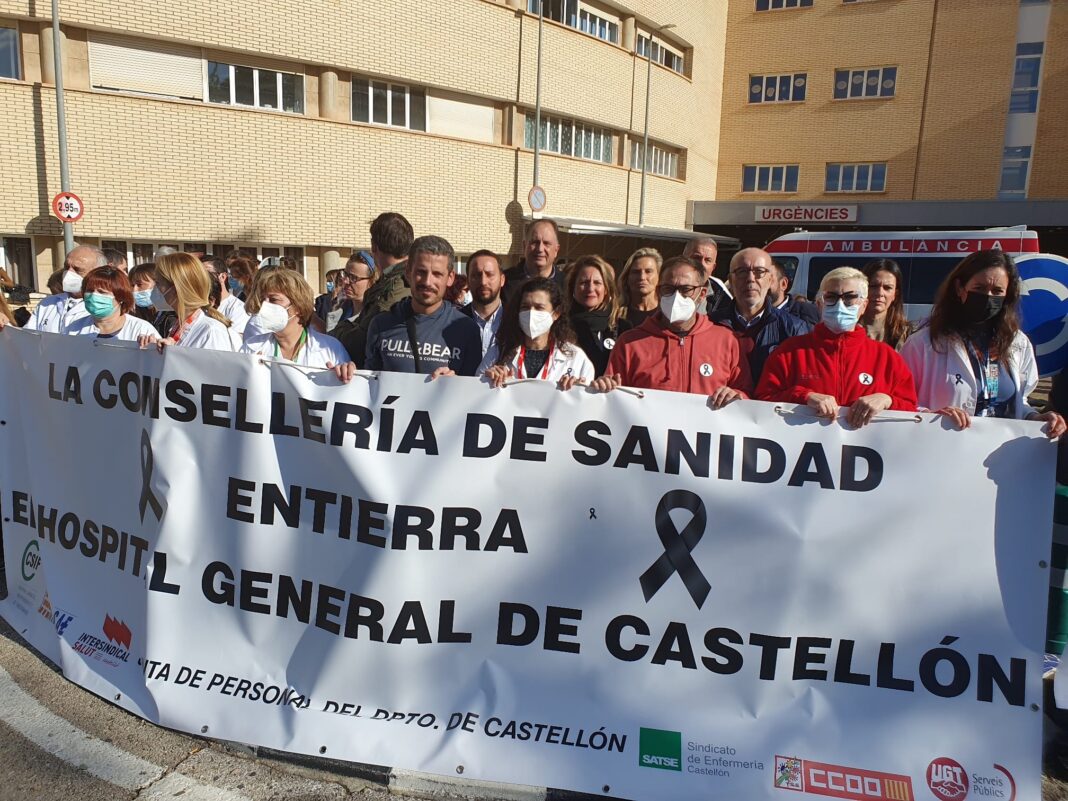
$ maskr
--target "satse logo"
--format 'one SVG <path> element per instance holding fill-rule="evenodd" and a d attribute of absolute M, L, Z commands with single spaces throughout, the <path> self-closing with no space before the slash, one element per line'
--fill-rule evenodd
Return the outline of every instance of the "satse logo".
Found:
<path fill-rule="evenodd" d="M 775 788 L 798 791 L 853 801 L 915 801 L 909 776 L 823 763 L 776 755 L 773 781 Z"/>
<path fill-rule="evenodd" d="M 968 794 L 969 786 L 968 776 L 961 764 L 949 757 L 941 757 L 932 761 L 927 768 L 926 776 L 928 785 L 931 791 L 935 796 L 943 801 L 959 801 Z"/>
<path fill-rule="evenodd" d="M 681 732 L 641 728 L 639 740 L 639 766 L 677 771 L 681 771 Z"/>

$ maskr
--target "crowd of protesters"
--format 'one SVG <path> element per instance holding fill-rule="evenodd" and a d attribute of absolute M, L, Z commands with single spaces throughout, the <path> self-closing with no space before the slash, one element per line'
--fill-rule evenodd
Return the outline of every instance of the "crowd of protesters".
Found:
<path fill-rule="evenodd" d="M 731 257 L 725 284 L 713 275 L 719 253 L 714 238 L 698 236 L 687 243 L 683 255 L 665 260 L 654 248 L 636 249 L 618 274 L 603 257 L 589 254 L 562 265 L 557 224 L 548 218 L 532 222 L 525 233 L 522 261 L 509 268 L 489 249 L 475 252 L 460 276 L 451 244 L 439 236 L 418 236 L 402 214 L 380 214 L 370 226 L 371 250 L 354 252 L 343 268 L 326 274 L 326 292 L 316 297 L 291 258 L 255 261 L 239 253 L 198 256 L 162 248 L 151 262 L 128 269 L 122 255 L 83 245 L 72 249 L 49 285 L 53 293 L 20 320 L 0 298 L 0 328 L 13 322 L 27 329 L 115 340 L 163 352 L 169 347 L 231 350 L 333 372 L 345 383 L 359 370 L 419 373 L 430 377 L 479 376 L 496 389 L 516 381 L 547 380 L 566 390 L 657 389 L 705 395 L 716 409 L 739 398 L 808 405 L 817 416 L 863 426 L 886 410 L 937 412 L 963 430 L 974 416 L 1040 420 L 1049 438 L 1065 433 L 1062 415 L 1033 408 L 1027 400 L 1038 380 L 1034 350 L 1019 324 L 1020 279 L 1012 258 L 1000 251 L 980 251 L 962 258 L 940 287 L 930 317 L 914 326 L 904 314 L 901 269 L 890 259 L 834 269 L 823 277 L 815 301 L 789 294 L 789 279 L 766 251 L 745 247 Z"/>

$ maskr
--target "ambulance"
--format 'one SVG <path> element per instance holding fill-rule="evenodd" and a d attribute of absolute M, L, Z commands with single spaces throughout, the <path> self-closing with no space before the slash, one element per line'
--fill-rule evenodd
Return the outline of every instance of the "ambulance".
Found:
<path fill-rule="evenodd" d="M 860 269 L 869 261 L 884 258 L 894 260 L 901 268 L 904 280 L 898 291 L 902 293 L 908 318 L 913 321 L 928 316 L 937 290 L 954 266 L 965 256 L 978 250 L 999 249 L 1015 257 L 1039 252 L 1038 233 L 1020 226 L 967 231 L 853 232 L 797 232 L 784 235 L 768 243 L 764 248 L 792 280 L 791 292 L 815 299 L 821 279 L 831 270 L 841 266 L 851 266 Z"/>

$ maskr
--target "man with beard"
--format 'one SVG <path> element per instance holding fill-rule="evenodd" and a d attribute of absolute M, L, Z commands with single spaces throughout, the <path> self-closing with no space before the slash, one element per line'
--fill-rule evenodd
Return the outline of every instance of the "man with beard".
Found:
<path fill-rule="evenodd" d="M 467 274 L 472 301 L 462 309 L 463 313 L 472 318 L 480 328 L 483 358 L 491 350 L 496 350 L 496 336 L 500 327 L 503 306 L 501 295 L 505 282 L 499 259 L 492 251 L 484 249 L 475 252 L 468 260 Z"/>

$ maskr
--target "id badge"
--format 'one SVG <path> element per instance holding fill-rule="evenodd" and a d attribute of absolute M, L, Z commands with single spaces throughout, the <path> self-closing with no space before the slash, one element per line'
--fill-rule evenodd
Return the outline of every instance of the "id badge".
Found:
<path fill-rule="evenodd" d="M 988 364 L 986 383 L 986 395 L 992 404 L 997 399 L 999 387 L 999 363 L 995 361 Z"/>

